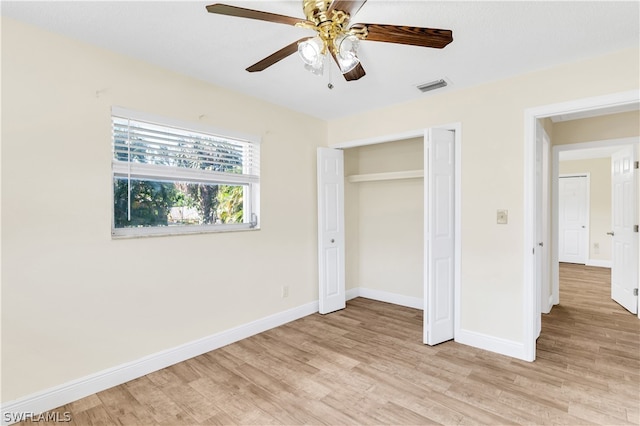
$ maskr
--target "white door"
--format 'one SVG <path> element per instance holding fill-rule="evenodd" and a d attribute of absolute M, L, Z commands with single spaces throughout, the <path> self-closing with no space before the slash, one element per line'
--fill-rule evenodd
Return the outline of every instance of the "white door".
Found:
<path fill-rule="evenodd" d="M 536 328 L 538 338 L 541 332 L 541 315 L 543 311 L 548 313 L 550 309 L 548 300 L 551 291 L 549 283 L 549 251 L 548 237 L 549 209 L 548 203 L 549 195 L 549 168 L 550 142 L 548 136 L 539 122 L 538 123 L 536 149 L 536 238 L 537 244 L 534 250 L 536 261 L 535 275 L 536 279 Z"/>
<path fill-rule="evenodd" d="M 454 264 L 455 194 L 455 135 L 453 131 L 441 129 L 429 129 L 425 136 L 424 162 L 425 168 L 425 245 L 424 262 L 425 266 L 424 277 L 425 282 L 424 343 L 434 345 L 454 338 L 454 294 L 455 272 Z"/>
<path fill-rule="evenodd" d="M 559 262 L 586 264 L 587 260 L 589 214 L 588 197 L 588 179 L 586 175 L 580 176 L 560 176 L 559 185 Z"/>
<path fill-rule="evenodd" d="M 345 308 L 346 304 L 345 289 L 345 270 L 344 239 L 345 235 L 344 224 L 344 170 L 343 151 L 338 149 L 324 148 L 318 148 L 317 158 L 318 212 L 319 299 L 319 313 L 325 314 Z"/>
<path fill-rule="evenodd" d="M 614 300 L 632 313 L 638 313 L 638 297 L 633 290 L 638 288 L 638 233 L 634 230 L 637 224 L 634 158 L 634 149 L 630 146 L 612 155 L 612 210 L 613 222 L 611 293 Z"/>

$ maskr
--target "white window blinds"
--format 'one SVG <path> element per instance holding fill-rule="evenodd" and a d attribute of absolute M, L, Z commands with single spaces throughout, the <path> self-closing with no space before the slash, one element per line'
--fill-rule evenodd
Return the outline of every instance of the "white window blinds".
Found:
<path fill-rule="evenodd" d="M 113 115 L 112 120 L 114 173 L 121 176 L 125 175 L 140 178 L 150 178 L 155 179 L 165 177 L 195 182 L 246 183 L 257 183 L 259 179 L 259 152 L 257 144 L 250 142 L 174 127 Z"/>

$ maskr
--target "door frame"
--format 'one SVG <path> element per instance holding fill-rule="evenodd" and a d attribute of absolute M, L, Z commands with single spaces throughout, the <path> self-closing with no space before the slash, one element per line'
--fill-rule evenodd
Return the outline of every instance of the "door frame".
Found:
<path fill-rule="evenodd" d="M 590 238 L 589 238 L 591 230 L 590 222 L 591 212 L 591 180 L 589 172 L 580 172 L 578 173 L 553 174 L 553 178 L 558 190 L 555 194 L 552 190 L 552 216 L 554 223 L 558 223 L 558 232 L 551 235 L 551 242 L 553 246 L 558 248 L 557 250 L 554 250 L 554 254 L 558 259 L 559 263 L 559 245 L 560 238 L 559 225 L 560 196 L 559 185 L 559 178 L 569 178 L 573 177 L 586 179 L 585 197 L 586 211 L 586 220 L 588 228 L 587 235 L 583 242 L 583 248 L 585 255 L 585 265 L 588 265 L 589 261 L 590 245 Z"/>
<path fill-rule="evenodd" d="M 461 207 L 461 174 L 462 156 L 461 152 L 462 130 L 462 124 L 458 122 L 451 123 L 397 133 L 337 143 L 328 146 L 331 148 L 340 149 L 344 149 L 377 144 L 382 143 L 399 141 L 416 138 L 423 138 L 424 150 L 427 142 L 426 136 L 430 128 L 442 129 L 454 131 L 455 136 L 454 143 L 455 154 L 454 211 L 454 231 L 455 235 L 454 242 L 454 272 L 455 276 L 454 281 L 454 341 L 459 334 L 461 307 L 460 303 L 461 285 Z M 424 229 L 424 244 L 427 244 L 427 229 Z M 426 288 L 427 277 L 426 273 L 423 277 L 423 287 Z M 424 214 L 425 218 L 428 213 L 425 208 Z M 425 189 L 425 198 L 427 195 L 427 189 Z M 428 165 L 425 163 L 425 172 Z M 425 310 L 427 306 L 423 303 Z"/>
<path fill-rule="evenodd" d="M 536 303 L 537 314 L 536 335 L 539 336 L 541 332 L 541 313 L 547 313 L 545 304 L 541 297 L 543 288 L 548 286 L 550 270 L 549 266 L 550 252 L 550 217 L 549 213 L 550 189 L 550 173 L 551 143 L 550 138 L 539 120 L 536 124 L 536 176 L 539 166 L 540 172 L 539 185 L 536 186 L 536 208 L 542 213 L 536 219 L 536 241 L 538 245 L 536 248 L 536 275 L 535 279 L 536 289 L 536 293 L 539 299 Z M 537 157 L 538 152 L 540 154 L 539 165 Z"/>
<path fill-rule="evenodd" d="M 536 129 L 538 120 L 557 115 L 571 113 L 593 111 L 609 107 L 622 106 L 640 103 L 640 94 L 636 89 L 597 97 L 586 98 L 525 109 L 524 114 L 524 232 L 523 259 L 523 294 L 522 301 L 523 323 L 523 360 L 534 361 L 536 357 L 536 349 L 537 301 L 535 280 L 536 266 L 534 253 L 535 245 L 537 212 L 536 211 Z"/>
<path fill-rule="evenodd" d="M 551 284 L 553 305 L 559 304 L 559 260 L 558 251 L 559 237 L 558 222 L 559 218 L 558 213 L 559 191 L 559 173 L 560 153 L 568 151 L 577 151 L 589 149 L 611 147 L 617 147 L 621 148 L 627 146 L 640 143 L 640 137 L 631 137 L 627 138 L 611 139 L 564 145 L 559 145 L 552 147 L 552 221 L 553 225 L 552 234 L 552 245 L 557 248 L 552 251 L 552 267 Z"/>

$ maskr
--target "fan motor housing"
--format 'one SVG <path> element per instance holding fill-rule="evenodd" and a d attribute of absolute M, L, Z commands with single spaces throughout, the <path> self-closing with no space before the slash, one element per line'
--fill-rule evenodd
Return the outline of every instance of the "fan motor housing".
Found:
<path fill-rule="evenodd" d="M 327 12 L 332 1 L 330 0 L 304 0 L 303 7 L 304 13 L 307 19 L 308 20 L 315 23 L 317 25 L 330 20 Z"/>

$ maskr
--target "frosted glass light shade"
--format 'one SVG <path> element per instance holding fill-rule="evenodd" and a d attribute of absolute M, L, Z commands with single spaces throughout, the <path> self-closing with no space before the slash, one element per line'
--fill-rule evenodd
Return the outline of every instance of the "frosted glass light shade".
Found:
<path fill-rule="evenodd" d="M 312 73 L 316 75 L 322 75 L 323 73 L 324 65 L 324 61 L 320 61 L 318 65 L 316 65 L 304 64 L 304 68 Z"/>
<path fill-rule="evenodd" d="M 305 64 L 309 65 L 314 68 L 318 68 L 322 62 L 324 46 L 324 42 L 318 37 L 314 37 L 314 38 L 304 41 L 298 44 L 298 52 Z"/>
<path fill-rule="evenodd" d="M 344 35 L 337 38 L 334 43 L 336 48 L 337 54 L 336 56 L 338 64 L 343 74 L 347 73 L 356 67 L 360 62 L 357 56 L 357 50 L 359 46 L 359 42 L 358 38 L 352 35 Z"/>

